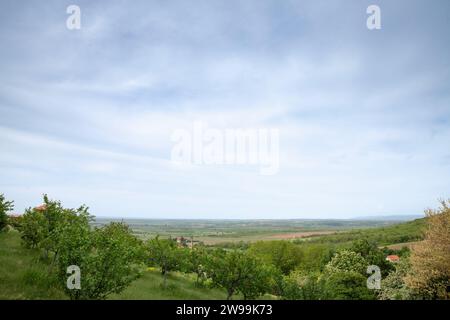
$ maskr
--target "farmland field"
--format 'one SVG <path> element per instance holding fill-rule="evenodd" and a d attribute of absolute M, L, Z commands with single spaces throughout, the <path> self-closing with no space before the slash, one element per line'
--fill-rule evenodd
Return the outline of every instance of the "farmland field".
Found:
<path fill-rule="evenodd" d="M 198 241 L 208 245 L 215 245 L 223 243 L 238 242 L 252 242 L 264 240 L 288 240 L 308 238 L 338 233 L 345 231 L 389 226 L 401 222 L 397 220 L 336 220 L 306 219 L 282 220 L 189 220 L 153 219 L 119 219 L 97 218 L 93 224 L 98 226 L 104 225 L 112 221 L 123 221 L 129 225 L 133 230 L 134 234 L 143 239 L 153 238 L 158 234 L 161 238 L 178 237 L 193 238 L 194 241 Z"/>

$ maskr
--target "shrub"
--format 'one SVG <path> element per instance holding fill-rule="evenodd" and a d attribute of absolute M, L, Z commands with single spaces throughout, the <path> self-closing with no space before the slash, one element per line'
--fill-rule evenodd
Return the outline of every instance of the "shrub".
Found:
<path fill-rule="evenodd" d="M 347 250 L 343 250 L 336 253 L 328 264 L 326 265 L 325 270 L 326 273 L 351 272 L 359 273 L 359 274 L 363 275 L 366 273 L 366 269 L 368 265 L 367 261 L 358 253 L 351 251 Z"/>
<path fill-rule="evenodd" d="M 13 202 L 14 201 L 7 201 L 4 195 L 5 194 L 0 194 L 0 231 L 1 231 L 6 228 L 8 221 L 8 217 L 7 213 L 13 210 L 14 207 Z"/>

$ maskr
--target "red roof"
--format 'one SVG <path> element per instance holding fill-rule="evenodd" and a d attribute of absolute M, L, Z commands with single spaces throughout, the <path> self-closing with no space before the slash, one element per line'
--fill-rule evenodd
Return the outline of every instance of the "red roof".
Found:
<path fill-rule="evenodd" d="M 396 262 L 400 260 L 399 256 L 397 255 L 388 255 L 386 258 L 386 260 L 393 262 Z"/>
<path fill-rule="evenodd" d="M 14 217 L 12 218 L 20 217 L 24 214 L 16 213 L 12 213 L 7 215 L 10 217 Z"/>
<path fill-rule="evenodd" d="M 34 210 L 41 211 L 43 211 L 47 209 L 47 208 L 46 204 L 42 204 L 42 205 L 35 207 Z"/>

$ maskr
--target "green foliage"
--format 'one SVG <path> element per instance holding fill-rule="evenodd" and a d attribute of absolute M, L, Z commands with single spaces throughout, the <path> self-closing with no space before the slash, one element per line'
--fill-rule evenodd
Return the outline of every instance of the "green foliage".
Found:
<path fill-rule="evenodd" d="M 257 258 L 245 252 L 234 250 L 232 251 L 216 250 L 210 257 L 207 267 L 207 275 L 212 281 L 213 286 L 224 288 L 227 292 L 227 299 L 231 299 L 234 294 L 241 293 L 245 299 L 254 299 L 262 295 L 270 290 L 271 276 L 273 270 L 265 265 Z"/>
<path fill-rule="evenodd" d="M 145 245 L 132 234 L 132 230 L 124 223 L 112 223 L 93 229 L 90 224 L 91 218 L 85 205 L 75 210 L 64 208 L 60 202 L 50 200 L 44 195 L 44 206 L 27 210 L 21 221 L 14 222 L 21 232 L 25 248 L 35 259 L 12 281 L 8 273 L 0 270 L 0 283 L 16 283 L 40 293 L 27 295 L 23 297 L 42 297 L 42 291 L 52 291 L 58 298 L 63 292 L 72 299 L 105 299 L 109 297 L 120 298 L 125 291 L 125 297 L 148 297 L 144 290 L 157 290 L 160 294 L 152 297 L 164 297 L 187 298 L 184 292 L 189 291 L 190 296 L 208 298 L 208 292 L 214 292 L 215 297 L 224 298 L 223 293 L 209 286 L 225 289 L 227 299 L 237 296 L 246 299 L 255 299 L 267 293 L 272 293 L 284 299 L 375 299 L 377 292 L 380 299 L 405 299 L 428 298 L 408 287 L 407 277 L 411 272 L 407 259 L 410 250 L 398 251 L 402 258 L 399 264 L 386 263 L 385 256 L 392 253 L 390 249 L 378 249 L 379 244 L 410 240 L 418 235 L 422 219 L 401 225 L 369 230 L 358 230 L 294 242 L 286 241 L 262 241 L 251 244 L 240 243 L 234 246 L 237 250 L 211 250 L 202 246 L 197 246 L 191 249 L 179 248 L 175 241 L 157 238 L 148 241 Z M 436 218 L 434 236 L 428 240 L 432 245 L 426 248 L 443 254 L 433 254 L 434 264 L 447 276 L 445 255 L 448 244 L 448 222 Z M 162 277 L 156 283 L 139 282 L 139 292 L 129 284 L 142 274 L 144 261 L 161 268 Z M 421 256 L 415 255 L 416 269 L 424 280 L 419 285 L 438 283 L 428 266 L 430 257 L 424 249 Z M 367 289 L 366 267 L 371 264 L 379 266 L 383 274 L 382 289 L 378 292 Z M 76 264 L 81 270 L 81 290 L 70 290 L 66 287 L 67 267 Z M 10 211 L 13 204 L 0 195 L 0 213 Z M 14 264 L 9 261 L 13 255 L 9 255 L 2 263 L 10 272 L 24 263 Z M 149 269 L 143 276 L 155 282 L 156 274 Z M 47 259 L 36 259 L 42 252 Z M 448 277 L 438 280 L 442 283 L 448 282 Z M 199 295 L 193 293 L 202 291 Z"/>
<path fill-rule="evenodd" d="M 366 239 L 370 242 L 377 243 L 378 246 L 422 240 L 423 238 L 423 233 L 426 223 L 426 218 L 421 218 L 413 221 L 397 224 L 390 226 L 355 230 L 317 237 L 310 239 L 309 242 L 313 243 L 336 244 L 348 244 L 359 239 Z"/>
<path fill-rule="evenodd" d="M 82 206 L 76 209 L 68 209 L 63 207 L 61 202 L 51 200 L 44 194 L 44 204 L 41 208 L 27 209 L 22 219 L 20 230 L 22 233 L 22 238 L 26 246 L 30 248 L 41 248 L 47 257 L 50 252 L 56 255 L 58 250 L 59 242 L 63 241 L 65 235 L 64 231 L 67 226 L 79 220 L 87 226 L 92 217 L 89 215 L 87 206 Z"/>
<path fill-rule="evenodd" d="M 350 250 L 356 253 L 358 253 L 366 260 L 368 265 L 375 265 L 379 267 L 381 271 L 382 276 L 387 276 L 390 272 L 394 270 L 394 267 L 392 263 L 386 260 L 386 256 L 383 251 L 379 249 L 376 243 L 370 241 L 366 239 L 358 239 L 352 243 Z"/>
<path fill-rule="evenodd" d="M 407 259 L 403 259 L 395 264 L 395 271 L 391 272 L 388 276 L 382 279 L 381 285 L 381 289 L 379 295 L 379 300 L 406 300 L 413 299 L 414 297 L 413 291 L 407 286 L 404 279 L 411 272 L 411 268 L 410 263 Z"/>
<path fill-rule="evenodd" d="M 10 225 L 13 229 L 18 230 L 20 230 L 22 224 L 23 218 L 24 217 L 20 215 L 18 216 L 9 216 L 8 219 L 8 225 Z"/>
<path fill-rule="evenodd" d="M 161 273 L 164 279 L 163 286 L 166 287 L 167 273 L 171 271 L 176 271 L 181 270 L 186 267 L 187 255 L 187 251 L 184 249 L 178 248 L 176 242 L 170 239 L 160 239 L 158 235 L 157 237 L 149 240 L 147 244 L 147 248 L 149 253 L 149 257 L 150 265 L 155 265 L 161 267 Z"/>
<path fill-rule="evenodd" d="M 249 252 L 261 258 L 265 262 L 273 265 L 280 270 L 283 274 L 287 275 L 299 265 L 302 259 L 302 253 L 297 245 L 287 241 L 258 241 L 250 246 Z"/>
<path fill-rule="evenodd" d="M 104 299 L 112 293 L 120 292 L 139 276 L 140 265 L 144 260 L 145 251 L 140 240 L 134 236 L 128 226 L 122 223 L 112 223 L 92 231 L 89 223 L 92 219 L 86 206 L 82 206 L 77 209 L 65 209 L 60 202 L 50 200 L 44 195 L 44 205 L 39 208 L 28 209 L 23 217 L 21 225 L 22 238 L 26 247 L 31 248 L 40 248 L 47 258 L 52 255 L 51 269 L 56 266 L 59 284 L 71 299 Z M 68 277 L 67 268 L 72 265 L 80 267 L 81 273 L 81 289 L 67 289 L 66 282 Z"/>
<path fill-rule="evenodd" d="M 368 261 L 362 256 L 361 252 L 371 259 L 374 248 L 368 242 L 362 241 L 354 243 L 354 248 L 360 252 L 349 251 L 351 250 L 342 250 L 336 253 L 328 264 L 326 265 L 324 273 L 320 280 L 323 284 L 323 290 L 322 294 L 324 299 L 349 300 L 370 300 L 376 298 L 375 291 L 367 288 L 367 276 L 366 272 L 369 265 Z"/>
<path fill-rule="evenodd" d="M 61 287 L 60 282 L 55 272 L 48 272 L 49 265 L 39 258 L 39 252 L 34 249 L 28 249 L 21 245 L 20 233 L 13 231 L 6 233 L 0 233 L 0 300 L 11 299 L 26 299 L 51 300 L 68 298 Z M 107 299 L 129 300 L 166 299 L 170 300 L 177 299 L 186 300 L 199 299 L 203 300 L 210 299 L 225 299 L 226 295 L 223 290 L 205 287 L 199 287 L 195 285 L 195 279 L 190 275 L 175 272 L 168 275 L 168 289 L 161 288 L 162 279 L 159 271 L 146 271 L 140 278 L 134 281 L 122 292 L 109 295 Z"/>
<path fill-rule="evenodd" d="M 284 276 L 282 295 L 283 299 L 292 300 L 320 300 L 323 296 L 323 281 L 319 281 L 320 274 L 316 273 L 306 273 L 299 271 L 294 271 L 288 276 Z"/>
<path fill-rule="evenodd" d="M 335 246 L 331 244 L 318 244 L 306 242 L 298 245 L 300 252 L 301 250 L 302 259 L 300 262 L 298 269 L 300 269 L 306 272 L 318 272 L 324 271 L 325 266 L 331 259 L 336 252 Z"/>
<path fill-rule="evenodd" d="M 0 300 L 9 299 L 62 299 L 66 298 L 65 294 L 60 288 L 56 274 L 48 272 L 48 265 L 43 262 L 39 257 L 40 255 L 38 251 L 26 248 L 21 245 L 21 240 L 19 232 L 12 230 L 13 231 L 0 233 Z"/>
<path fill-rule="evenodd" d="M 104 299 L 112 293 L 120 293 L 134 280 L 138 277 L 143 268 L 142 263 L 144 259 L 144 249 L 141 242 L 131 232 L 128 226 L 122 223 L 113 223 L 91 231 L 81 221 L 76 221 L 65 229 L 65 240 L 58 245 L 58 266 L 60 281 L 65 283 L 67 276 L 66 271 L 68 266 L 75 265 L 81 269 L 81 290 L 65 288 L 66 293 L 73 299 Z"/>
<path fill-rule="evenodd" d="M 118 294 L 113 294 L 107 298 L 109 299 L 126 300 L 205 300 L 218 299 L 222 300 L 226 299 L 226 295 L 224 291 L 219 288 L 211 288 L 207 286 L 198 286 L 195 282 L 195 275 L 176 272 L 170 272 L 167 276 L 167 287 L 163 287 L 163 280 L 159 271 L 146 271 L 140 278 L 135 281 L 122 292 Z"/>
<path fill-rule="evenodd" d="M 367 288 L 367 278 L 358 272 L 350 271 L 336 271 L 338 272 L 328 273 L 320 280 L 323 281 L 323 290 L 322 294 L 324 299 L 339 300 L 372 300 L 376 298 L 374 291 Z"/>
<path fill-rule="evenodd" d="M 201 286 L 207 278 L 206 273 L 206 266 L 208 262 L 208 252 L 204 247 L 200 246 L 196 246 L 186 254 L 187 257 L 185 265 L 184 271 L 188 273 L 194 273 L 196 276 L 196 285 Z"/>
<path fill-rule="evenodd" d="M 23 216 L 21 228 L 22 238 L 25 247 L 30 248 L 37 248 L 48 235 L 47 223 L 44 215 L 42 212 L 31 209 L 27 209 Z"/>
<path fill-rule="evenodd" d="M 343 272 L 349 272 L 358 273 L 362 275 L 365 275 L 368 264 L 366 260 L 358 253 L 353 252 L 348 250 L 343 250 L 336 253 L 328 264 L 326 265 L 325 270 L 328 274 Z"/>
<path fill-rule="evenodd" d="M 411 271 L 405 278 L 407 285 L 426 299 L 439 299 L 450 300 L 450 199 L 446 201 L 441 201 L 441 205 L 437 210 L 430 209 L 426 210 L 427 220 L 427 224 L 424 241 L 415 245 L 410 257 L 411 267 Z"/>
<path fill-rule="evenodd" d="M 5 228 L 6 228 L 8 222 L 8 218 L 7 213 L 13 210 L 14 207 L 13 202 L 14 201 L 7 201 L 4 195 L 5 194 L 0 194 L 0 231 L 1 231 Z"/>

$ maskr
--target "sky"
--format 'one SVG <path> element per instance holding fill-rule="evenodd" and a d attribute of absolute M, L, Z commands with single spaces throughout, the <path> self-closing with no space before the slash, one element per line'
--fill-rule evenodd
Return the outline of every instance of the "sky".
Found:
<path fill-rule="evenodd" d="M 312 219 L 421 214 L 427 207 L 437 207 L 439 199 L 450 198 L 450 2 L 446 0 L 424 1 L 343 0 L 339 1 L 259 0 L 59 1 L 1 0 L 0 8 L 0 193 L 15 201 L 15 213 L 40 204 L 44 193 L 70 207 L 86 204 L 93 215 L 110 217 L 251 219 L 308 218 Z M 201 121 L 213 128 L 276 128 L 279 133 L 279 171 L 272 175 L 261 175 L 257 167 L 249 165 L 178 165 L 171 160 L 173 130 L 189 130 L 195 121 Z M 366 25 L 368 5 L 379 5 L 381 12 L 381 30 L 369 30 Z M 68 5 L 77 4 L 81 10 L 81 29 L 69 30 L 66 25 Z"/>

